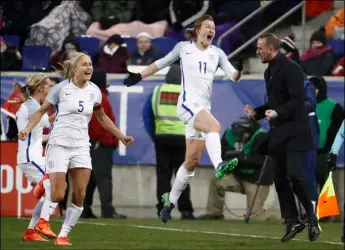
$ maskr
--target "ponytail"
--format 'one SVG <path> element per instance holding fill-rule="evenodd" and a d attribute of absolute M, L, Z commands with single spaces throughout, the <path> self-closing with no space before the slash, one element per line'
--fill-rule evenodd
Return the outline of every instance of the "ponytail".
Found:
<path fill-rule="evenodd" d="M 188 40 L 192 40 L 196 38 L 197 36 L 197 34 L 195 28 L 188 28 L 185 30 L 185 34 L 184 34 L 186 39 Z"/>
<path fill-rule="evenodd" d="M 29 99 L 29 95 L 27 91 L 28 87 L 28 85 L 24 85 L 20 84 L 17 80 L 14 80 L 14 84 L 17 89 L 18 87 L 21 96 L 21 100 L 17 98 L 15 98 L 11 100 L 10 99 L 10 103 L 22 103 Z"/>

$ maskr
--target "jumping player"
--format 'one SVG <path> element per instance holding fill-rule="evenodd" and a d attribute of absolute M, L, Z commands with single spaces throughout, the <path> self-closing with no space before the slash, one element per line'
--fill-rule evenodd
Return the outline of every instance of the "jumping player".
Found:
<path fill-rule="evenodd" d="M 164 224 L 169 219 L 171 211 L 174 207 L 179 197 L 194 175 L 194 171 L 198 164 L 206 146 L 209 156 L 216 170 L 216 177 L 221 178 L 237 166 L 238 160 L 234 159 L 230 161 L 224 162 L 221 157 L 221 152 L 220 133 L 221 127 L 219 123 L 210 112 L 211 108 L 212 83 L 218 67 L 222 69 L 228 78 L 233 81 L 238 81 L 241 76 L 241 72 L 243 68 L 243 63 L 241 59 L 236 66 L 237 70 L 231 65 L 223 51 L 215 46 L 211 44 L 215 34 L 215 24 L 211 16 L 206 15 L 199 18 L 195 23 L 194 28 L 187 30 L 185 35 L 189 41 L 179 42 L 170 53 L 163 58 L 153 63 L 140 73 L 136 73 L 128 72 L 129 76 L 124 81 L 124 85 L 129 86 L 135 85 L 143 79 L 168 66 L 180 59 L 182 87 L 183 88 L 179 97 L 177 108 L 177 114 L 180 120 L 186 124 L 186 154 L 184 162 L 178 171 L 171 192 L 163 194 L 162 198 L 164 203 L 164 206 L 161 212 L 161 218 Z"/>

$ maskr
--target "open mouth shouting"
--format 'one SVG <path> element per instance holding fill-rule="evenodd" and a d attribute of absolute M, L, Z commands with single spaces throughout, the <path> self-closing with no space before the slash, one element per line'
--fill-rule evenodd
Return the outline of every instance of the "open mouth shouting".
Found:
<path fill-rule="evenodd" d="M 214 34 L 210 34 L 208 35 L 207 36 L 207 41 L 210 42 L 211 42 L 214 37 Z"/>

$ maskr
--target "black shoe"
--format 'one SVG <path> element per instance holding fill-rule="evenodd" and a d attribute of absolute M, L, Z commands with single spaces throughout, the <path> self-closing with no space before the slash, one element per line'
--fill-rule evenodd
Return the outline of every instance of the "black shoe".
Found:
<path fill-rule="evenodd" d="M 341 242 L 344 243 L 344 236 L 345 238 L 344 233 L 343 231 L 341 238 Z"/>
<path fill-rule="evenodd" d="M 302 232 L 304 230 L 305 226 L 302 222 L 298 221 L 296 222 L 291 222 L 287 224 L 286 229 L 286 234 L 282 237 L 281 242 L 287 242 L 293 239 L 296 235 L 298 233 Z"/>
<path fill-rule="evenodd" d="M 195 215 L 194 217 L 193 212 L 187 211 L 182 211 L 181 214 L 181 220 L 195 220 Z"/>
<path fill-rule="evenodd" d="M 82 218 L 95 219 L 98 217 L 92 213 L 94 212 L 84 212 L 86 213 L 83 212 L 80 217 Z"/>
<path fill-rule="evenodd" d="M 320 232 L 317 219 L 313 220 L 308 223 L 308 236 L 310 241 L 315 241 L 318 237 Z"/>
<path fill-rule="evenodd" d="M 116 212 L 111 215 L 109 217 L 108 215 L 104 216 L 102 216 L 102 218 L 109 219 L 127 219 L 127 216 L 122 214 L 120 214 Z"/>
<path fill-rule="evenodd" d="M 222 220 L 224 219 L 224 215 L 212 215 L 207 214 L 199 216 L 195 219 L 204 220 Z"/>
<path fill-rule="evenodd" d="M 308 219 L 307 214 L 304 214 L 303 216 L 302 214 L 301 221 L 306 227 L 308 224 Z"/>

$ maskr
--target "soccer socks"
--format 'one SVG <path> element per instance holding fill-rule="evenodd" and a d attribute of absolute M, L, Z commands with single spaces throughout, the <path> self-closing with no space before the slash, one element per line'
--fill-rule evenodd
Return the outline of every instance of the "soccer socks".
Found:
<path fill-rule="evenodd" d="M 66 212 L 66 216 L 63 224 L 59 236 L 58 234 L 59 239 L 61 237 L 67 237 L 72 228 L 75 226 L 83 210 L 83 207 L 79 207 L 71 203 Z"/>
<path fill-rule="evenodd" d="M 187 186 L 194 175 L 194 171 L 188 171 L 182 164 L 177 172 L 175 180 L 173 184 L 173 186 L 169 196 L 169 200 L 171 203 L 175 205 L 178 199 L 183 191 Z"/>
<path fill-rule="evenodd" d="M 44 201 L 44 200 L 43 196 L 38 202 L 35 207 L 33 212 L 32 217 L 29 224 L 28 229 L 34 229 L 34 228 L 40 217 L 41 212 Z"/>
<path fill-rule="evenodd" d="M 51 193 L 50 183 L 49 179 L 47 179 L 43 181 L 43 185 L 45 189 L 45 196 L 43 205 L 42 210 L 40 216 L 41 219 L 42 217 L 45 221 L 49 221 L 50 216 L 52 215 L 58 203 L 52 202 L 50 198 L 51 196 L 50 191 Z"/>
<path fill-rule="evenodd" d="M 213 164 L 215 169 L 217 169 L 219 165 L 222 161 L 221 154 L 221 146 L 220 137 L 219 133 L 213 132 L 209 132 L 211 133 L 207 133 L 206 138 L 206 147 L 210 158 L 212 163 Z"/>

